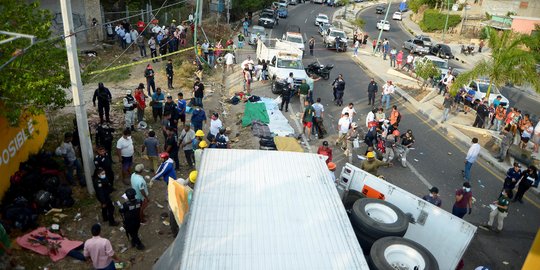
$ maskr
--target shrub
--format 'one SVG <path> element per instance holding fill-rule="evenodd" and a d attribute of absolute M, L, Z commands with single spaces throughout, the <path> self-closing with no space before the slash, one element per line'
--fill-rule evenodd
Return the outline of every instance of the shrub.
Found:
<path fill-rule="evenodd" d="M 438 30 L 443 30 L 445 25 L 446 17 L 446 13 L 441 13 L 433 9 L 425 10 L 422 21 L 420 22 L 420 26 L 422 30 L 428 32 L 432 32 Z M 448 28 L 454 27 L 459 24 L 461 20 L 461 16 L 457 15 L 449 15 L 448 22 Z"/>

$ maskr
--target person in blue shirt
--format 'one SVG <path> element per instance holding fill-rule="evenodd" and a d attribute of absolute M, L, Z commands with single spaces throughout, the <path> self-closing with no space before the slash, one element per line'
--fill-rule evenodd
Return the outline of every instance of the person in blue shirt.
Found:
<path fill-rule="evenodd" d="M 174 167 L 175 165 L 173 160 L 169 157 L 169 153 L 165 152 L 164 152 L 160 154 L 160 158 L 162 162 L 157 171 L 155 176 L 151 178 L 151 180 L 149 184 L 149 187 L 151 187 L 156 179 L 163 178 L 164 182 L 168 185 L 169 179 L 169 177 L 175 179 L 176 181 L 176 173 Z"/>
<path fill-rule="evenodd" d="M 183 97 L 183 93 L 181 92 L 178 93 L 177 109 L 180 121 L 185 125 L 186 121 L 186 117 L 185 119 L 186 113 L 186 105 L 187 107 L 186 101 Z"/>
<path fill-rule="evenodd" d="M 204 123 L 207 121 L 207 117 L 205 112 L 202 108 L 197 106 L 193 111 L 191 119 L 191 123 L 193 126 L 193 130 L 199 131 L 197 130 L 202 130 L 203 128 Z"/>
<path fill-rule="evenodd" d="M 512 168 L 511 168 L 507 171 L 503 186 L 503 190 L 507 192 L 506 193 L 509 199 L 513 199 L 513 191 L 517 183 L 520 179 L 522 173 L 520 164 L 516 162 L 515 161 Z"/>
<path fill-rule="evenodd" d="M 158 116 L 161 122 L 163 115 L 163 106 L 165 98 L 164 94 L 162 93 L 161 88 L 158 87 L 155 92 L 151 95 L 152 100 L 151 104 L 152 108 L 152 113 L 154 121 L 154 122 L 158 122 L 157 121 Z"/>

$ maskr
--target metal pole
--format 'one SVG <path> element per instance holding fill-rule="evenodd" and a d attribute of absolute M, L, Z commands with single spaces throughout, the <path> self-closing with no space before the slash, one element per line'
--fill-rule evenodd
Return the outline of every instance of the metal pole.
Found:
<path fill-rule="evenodd" d="M 391 6 L 391 0 L 388 0 L 388 7 L 386 11 L 385 18 L 384 16 L 384 21 L 387 21 L 387 19 Z M 377 45 L 379 44 L 383 31 L 384 27 L 384 25 L 379 32 L 379 33 L 376 44 Z M 372 55 L 375 55 L 375 53 L 377 46 L 374 47 Z"/>
<path fill-rule="evenodd" d="M 198 3 L 199 9 L 197 15 L 197 22 L 199 23 L 196 25 L 200 27 L 202 24 L 203 5 L 205 3 L 201 0 L 196 0 L 200 3 Z"/>
<path fill-rule="evenodd" d="M 233 0 L 226 0 L 227 2 L 227 24 L 231 23 L 230 22 L 230 12 L 232 1 Z"/>
<path fill-rule="evenodd" d="M 196 58 L 198 56 L 197 39 L 198 21 L 199 4 L 199 0 L 196 0 L 196 7 L 194 19 L 194 23 L 193 21 L 194 27 L 193 46 Z M 199 61 L 198 57 L 197 61 Z"/>
<path fill-rule="evenodd" d="M 94 169 L 93 160 L 93 150 L 89 131 L 87 115 L 84 102 L 84 96 L 77 53 L 76 36 L 71 34 L 73 33 L 72 29 L 73 23 L 71 4 L 71 0 L 62 0 L 60 1 L 66 47 L 71 83 L 72 96 L 75 109 L 80 143 L 83 166 L 87 189 L 90 194 L 94 194 L 91 173 Z"/>
<path fill-rule="evenodd" d="M 449 7 L 450 3 L 450 0 L 448 0 L 447 3 L 447 9 L 445 25 L 443 32 L 442 38 L 443 44 L 445 41 L 445 34 L 447 30 L 449 17 L 450 5 Z"/>

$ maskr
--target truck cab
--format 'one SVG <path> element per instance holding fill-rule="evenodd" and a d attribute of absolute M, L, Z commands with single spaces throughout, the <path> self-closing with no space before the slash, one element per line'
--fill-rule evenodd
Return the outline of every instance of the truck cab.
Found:
<path fill-rule="evenodd" d="M 302 51 L 305 51 L 305 42 L 301 33 L 297 32 L 286 32 L 283 36 L 283 41 L 289 42 L 295 45 L 299 49 Z"/>
<path fill-rule="evenodd" d="M 389 226 L 395 223 L 402 223 L 399 219 L 408 218 L 408 226 L 401 237 L 415 242 L 430 252 L 438 263 L 438 269 L 455 269 L 475 234 L 477 228 L 471 224 L 403 189 L 347 163 L 343 168 L 336 184 L 337 190 L 350 217 L 358 239 L 364 251 L 366 247 L 361 244 L 373 235 L 366 235 L 359 229 L 358 216 L 364 213 L 364 218 L 378 226 L 377 233 L 389 235 L 394 238 L 396 234 L 396 227 Z M 407 261 L 414 259 L 419 262 L 428 261 L 423 258 L 416 257 L 416 251 L 409 249 L 393 250 L 398 253 L 402 252 L 402 260 Z M 391 248 L 381 251 L 383 257 L 387 257 Z M 424 266 L 413 269 L 435 269 L 434 267 L 428 268 Z M 394 260 L 400 261 L 398 254 L 394 253 Z M 392 228 L 385 232 L 384 227 Z M 368 204 L 363 200 L 368 200 Z M 363 204 L 363 208 L 358 207 Z"/>

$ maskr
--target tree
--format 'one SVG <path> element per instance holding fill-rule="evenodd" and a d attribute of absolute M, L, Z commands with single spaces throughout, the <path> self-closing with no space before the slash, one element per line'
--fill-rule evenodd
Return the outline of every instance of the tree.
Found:
<path fill-rule="evenodd" d="M 48 10 L 40 9 L 38 1 L 28 4 L 23 1 L 0 0 L 0 29 L 11 32 L 33 35 L 37 38 L 37 42 L 26 51 L 23 50 L 30 45 L 30 41 L 24 38 L 20 38 L 11 42 L 0 45 L 0 63 L 3 64 L 7 62 L 13 57 L 17 56 L 15 60 L 3 68 L 0 72 L 0 117 L 4 117 L 13 125 L 17 125 L 24 114 L 34 115 L 43 113 L 45 109 L 55 109 L 64 107 L 70 101 L 66 96 L 64 89 L 70 86 L 69 76 L 67 68 L 67 56 L 63 44 L 63 39 L 48 40 L 51 36 L 51 30 L 52 17 Z M 9 38 L 8 36 L 0 35 L 0 41 Z"/>
<path fill-rule="evenodd" d="M 473 69 L 460 74 L 452 85 L 451 92 L 455 93 L 462 85 L 467 84 L 471 81 L 480 77 L 489 77 L 490 83 L 485 97 L 488 98 L 493 84 L 498 85 L 503 85 L 509 82 L 517 85 L 530 84 L 534 87 L 537 92 L 540 92 L 540 79 L 536 72 L 536 61 L 529 51 L 523 50 L 526 43 L 526 37 L 509 31 L 505 31 L 499 32 L 489 26 L 486 30 L 488 38 L 488 44 L 492 51 L 491 55 L 488 59 L 483 59 L 475 65 Z"/>
<path fill-rule="evenodd" d="M 535 25 L 535 29 L 530 36 L 526 37 L 525 38 L 525 43 L 533 55 L 537 63 L 540 63 L 540 25 L 536 24 L 538 25 Z"/>
<path fill-rule="evenodd" d="M 423 81 L 421 85 L 420 84 L 421 88 L 423 88 L 428 85 L 428 82 L 436 77 L 441 73 L 440 71 L 435 65 L 432 61 L 426 60 L 428 61 L 419 61 L 416 63 L 415 70 L 416 76 L 421 78 Z"/>

